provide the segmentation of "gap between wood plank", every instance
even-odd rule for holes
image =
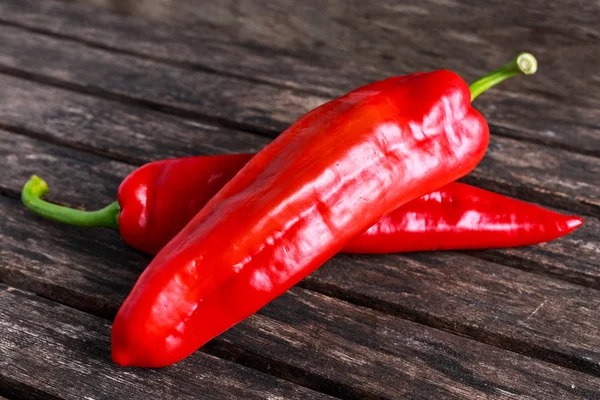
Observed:
[[[513,255],[506,255],[500,252],[503,249],[492,249],[500,251],[489,254],[484,251],[450,251],[455,253],[459,253],[471,258],[486,261],[513,268],[518,270],[532,273],[539,276],[548,277],[596,290],[600,290],[600,283],[587,276],[580,274],[575,274],[571,276],[566,276],[559,271],[554,274],[541,264],[527,258]],[[20,201],[21,193],[13,189],[0,184],[0,195],[16,200]],[[72,204],[57,202],[54,203],[62,206],[73,207]],[[80,149],[76,146],[67,146],[77,150],[81,150],[85,151],[85,149]],[[92,154],[104,157],[106,156],[100,153],[90,152]],[[557,209],[557,211],[568,212],[568,210]],[[128,165],[138,166],[138,164],[128,163]],[[338,296],[333,297],[340,298]]]
[[[337,398],[339,397],[326,393],[329,389],[329,383],[334,388],[329,391],[341,392],[340,398],[344,398],[356,392],[358,396],[363,396],[367,399],[380,399],[380,396],[375,396],[369,393],[365,393],[350,387],[348,393],[341,390],[345,385],[334,382],[321,382],[323,379],[317,376],[313,376],[304,371],[300,371],[298,376],[309,377],[308,381],[311,386],[313,377],[316,389],[294,382],[290,379],[283,378],[273,372],[285,372],[285,370],[281,371],[271,371],[267,368],[254,368],[243,363],[243,357],[237,357],[234,351],[235,347],[224,351],[233,358],[231,360],[224,356],[215,355],[208,351],[208,346],[200,350],[201,353],[211,355],[217,358],[237,364],[244,368],[257,371],[273,377],[287,381],[295,385],[313,390],[318,393]],[[5,392],[13,396],[14,399],[22,399],[59,400],[63,397],[57,397],[49,394],[35,387],[0,375],[0,396]],[[113,319],[98,315],[92,312],[68,305],[19,287],[19,285],[5,285],[10,290],[18,290],[20,295],[29,297],[35,301],[41,303],[59,304],[63,307],[68,309],[81,311],[86,314],[110,321]],[[285,367],[282,363],[268,361],[273,365],[281,364]],[[320,382],[325,385],[321,387],[315,384]],[[227,349],[227,342],[225,346],[215,345]],[[252,359],[251,362],[257,362]]]
[[[504,138],[496,137],[491,139],[489,157],[484,158],[481,165],[468,179],[477,179],[485,184],[485,188],[521,198],[534,198],[536,202],[557,207],[567,207],[583,214],[598,215],[600,205],[595,199],[594,192],[598,192],[598,186],[588,183],[594,181],[589,173],[583,173],[582,182],[577,178],[572,179],[567,176],[577,177],[583,164],[595,170],[599,166],[594,158]],[[89,55],[97,52],[96,57],[103,56],[111,58],[135,77],[143,77],[127,66],[125,57],[73,44],[83,54],[88,54],[85,60],[86,69],[80,69],[70,78],[63,77],[64,63],[52,66],[43,74],[78,85],[87,85],[79,82],[79,78],[97,87],[126,96],[209,115],[214,115],[243,124],[256,125],[278,131],[284,130],[296,116],[308,111],[307,102],[314,100],[315,105],[327,99],[293,95],[288,91],[282,91],[282,100],[291,99],[291,111],[286,107],[279,107],[276,112],[261,106],[244,108],[257,96],[246,95],[256,90],[259,95],[280,98],[276,89],[265,86],[259,87],[243,81],[209,75],[199,72],[195,74],[211,89],[198,99],[187,88],[194,87],[194,79],[186,79],[187,84],[177,89],[182,91],[180,97],[173,98],[168,94],[173,91],[164,82],[155,91],[151,82],[141,79],[147,89],[138,90],[134,85],[135,96],[120,87],[127,87],[127,81],[119,76],[119,68],[113,69],[111,74],[103,79],[88,73],[95,65],[94,57]],[[53,49],[51,54],[62,54],[61,46],[66,44],[54,39],[26,33],[27,43],[39,52],[45,49],[36,42],[48,41],[47,45]],[[169,76],[177,82],[177,77],[184,71],[146,62],[130,57],[128,62],[148,68],[153,67],[170,71]],[[35,57],[21,59],[18,45],[12,49],[12,58],[37,65],[37,68],[24,68],[33,74],[46,70],[43,63],[36,64]],[[5,33],[17,41],[22,30],[4,27]],[[72,61],[76,62],[78,52],[72,49],[64,54]],[[541,180],[526,170],[527,165],[540,170]],[[241,86],[246,96],[238,97],[232,84]],[[221,84],[230,89],[221,96],[218,88]],[[503,153],[504,146],[513,149],[519,154]],[[12,68],[21,69],[19,62],[8,61]],[[214,100],[220,107],[216,110],[211,99],[213,94],[218,94]],[[552,166],[556,169],[548,175],[546,165]],[[211,87],[211,81],[218,79],[218,87]],[[573,187],[581,187],[581,195],[573,191]],[[151,74],[156,79],[160,79],[161,74]],[[21,80],[33,87],[34,82]],[[528,102],[522,102],[520,108],[524,108]],[[557,169],[564,162],[565,169]],[[46,131],[41,128],[30,128],[35,130]],[[48,88],[44,88],[47,93],[52,91]],[[96,97],[98,103],[103,99]],[[18,109],[11,112],[18,113]]]
[[[59,33],[40,28],[36,28],[0,18],[0,24],[20,29],[36,34],[40,34],[62,40],[69,41],[87,46],[91,48],[107,51],[175,67],[195,71],[200,71],[216,75],[238,79],[250,82],[312,95],[334,97],[331,89],[320,90],[316,88],[307,89],[291,84],[287,84],[217,69],[204,64],[193,62],[174,61],[169,59],[130,50],[122,49],[74,36]],[[95,87],[81,86],[57,80],[41,75],[35,75],[0,65],[0,72],[26,79],[55,86],[61,88],[94,95],[113,100],[121,101],[127,104],[136,104],[153,110],[215,123],[221,126],[240,129],[263,136],[272,137],[277,136],[279,132],[251,125],[245,125],[225,119],[193,112],[144,100],[134,99]],[[498,136],[571,152],[577,154],[600,157],[598,151],[578,148],[567,143],[549,143],[539,138],[531,137],[524,137],[515,133],[513,129],[489,123],[491,134]]]
[[[173,115],[197,121],[222,127],[234,129],[270,138],[277,136],[280,132],[249,124],[234,122],[228,119],[187,110],[176,107],[158,103],[148,100],[136,99],[109,91],[95,86],[86,86],[63,81],[46,75],[35,74],[10,67],[4,65],[0,65],[0,74],[6,75],[73,92],[98,97],[107,100],[118,102],[126,105],[138,107],[173,116]]]
[[[216,337],[197,351],[222,359],[285,381],[337,398],[359,398],[369,400],[384,400],[384,398],[338,382],[333,381],[290,365],[255,354]],[[17,388],[17,393],[13,393],[15,399],[62,400],[59,398],[40,391],[35,387],[12,381],[7,386]],[[0,283],[30,295],[68,308],[77,310],[111,322],[113,321],[115,315],[101,315],[82,308],[59,302],[53,299],[30,291],[13,284],[8,285],[4,281]],[[10,395],[2,391],[5,377],[0,376],[0,395]]]
[[[234,78],[254,83],[261,84],[283,89],[290,89],[296,92],[314,95],[325,96],[333,96],[330,90],[307,89],[294,85],[276,82],[270,80],[258,78],[246,75],[233,73],[228,71],[219,70],[204,64],[195,63],[191,62],[175,61],[165,58],[142,53],[130,50],[121,49],[78,37],[59,33],[40,28],[34,28],[12,21],[5,20],[0,17],[0,25],[4,25],[27,31],[36,34],[40,34],[62,40],[78,43],[92,48],[129,56],[162,64],[195,71],[200,71],[216,75]]]
[[[65,140],[34,131],[26,128],[5,123],[0,120],[0,129],[8,131],[15,134],[36,139],[48,143],[76,150],[84,152],[124,163],[130,165],[138,167],[149,162],[147,159],[139,158],[129,155],[125,155],[118,152],[109,151],[79,144],[75,142]]]
[[[397,305],[327,284],[313,280],[308,277],[296,285],[301,288],[338,299],[354,305],[371,309],[399,318],[414,322],[432,328],[444,331],[454,335],[465,337],[485,344],[574,370],[596,376],[600,376],[600,366],[593,362],[574,357],[570,357],[532,344],[470,327],[456,322],[447,322],[436,317],[414,312]]]
[[[533,189],[529,186],[517,185],[511,185],[508,183],[487,179],[469,174],[457,180],[459,181],[474,186],[526,201],[562,210],[566,210],[569,213],[576,213],[582,216],[588,216],[596,218],[600,218],[600,210],[596,204],[589,204],[589,202],[573,200],[570,196],[558,196],[550,191]]]
[[[51,77],[36,75],[11,68],[0,66],[0,72],[10,76],[77,93],[100,97],[105,100],[114,101],[127,105],[148,109],[168,115],[174,114],[184,118],[223,127],[254,134],[264,137],[276,136],[275,131],[257,130],[242,123],[228,121],[218,117],[207,116],[203,114],[180,109],[170,106],[158,104],[150,101],[134,99],[107,91],[103,89],[64,82]],[[527,187],[515,187],[499,182],[468,175],[460,180],[468,183],[477,185],[527,200],[529,200],[552,207],[569,209],[574,212],[595,217],[600,217],[600,210],[596,212],[596,206],[583,201],[574,200],[569,197],[561,197],[550,194],[543,190],[538,192]],[[27,135],[33,133],[32,137],[39,138],[49,142],[53,140],[34,132],[29,132],[21,128],[13,129],[12,125],[7,126],[12,132]],[[99,154],[128,163],[127,158],[119,155],[115,156],[105,152]],[[56,143],[67,146],[88,151],[86,147],[75,147],[71,144],[56,141]]]
[[[4,377],[0,375],[0,399],[0,400],[4,399],[1,396],[6,396],[7,400],[65,400],[63,399],[46,393],[32,386]]]

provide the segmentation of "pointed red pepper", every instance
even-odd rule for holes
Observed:
[[[347,243],[344,248],[344,252],[353,253],[387,253],[438,250],[458,250],[515,247],[540,243],[552,240],[570,233],[582,225],[583,221],[581,217],[563,215],[527,202],[520,201],[458,182],[454,182],[406,204],[382,219],[361,235]]]
[[[246,164],[158,254],[142,274],[117,314],[112,331],[112,358],[118,365],[161,367],[179,361],[225,330],[252,314],[316,269],[353,239],[397,207],[462,177],[474,168],[484,155],[490,135],[485,119],[471,107],[472,92],[458,74],[445,70],[388,79],[365,86],[321,106],[301,118]],[[506,67],[513,74],[519,72],[519,65],[531,66],[528,57],[521,57]]]

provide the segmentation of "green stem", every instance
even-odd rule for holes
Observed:
[[[68,224],[85,227],[104,227],[118,230],[118,219],[120,211],[120,206],[116,201],[106,207],[96,211],[83,211],[57,205],[45,201],[41,199],[49,190],[47,183],[34,174],[23,187],[21,197],[22,201],[28,209],[44,217],[57,221]]]
[[[521,74],[529,75],[534,74],[537,70],[538,63],[534,56],[529,53],[520,53],[517,57],[502,67],[483,77],[474,82],[470,86],[470,90],[472,94],[471,101],[475,100],[478,96],[486,90],[507,79],[513,76]]]

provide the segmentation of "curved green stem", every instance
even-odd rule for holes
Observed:
[[[68,224],[85,227],[104,227],[118,230],[118,219],[120,211],[120,206],[116,201],[106,207],[96,211],[83,211],[57,205],[45,201],[41,199],[49,190],[47,183],[34,174],[27,182],[22,189],[21,198],[26,207],[37,214],[50,219]]]
[[[534,56],[529,53],[520,53],[516,58],[502,67],[481,78],[474,82],[469,86],[471,91],[471,102],[486,90],[507,79],[513,76],[521,74],[529,75],[534,74],[537,70],[538,63]]]

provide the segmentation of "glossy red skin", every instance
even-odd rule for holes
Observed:
[[[211,339],[252,314],[308,275],[343,248],[345,244],[399,206],[447,184],[470,172],[483,157],[490,136],[484,117],[471,107],[469,87],[459,76],[449,71],[441,70],[426,74],[421,73],[393,78],[363,87],[323,105],[304,116],[246,164],[158,254],[142,274],[117,314],[112,331],[112,358],[117,364],[160,368],[183,359]]]
[[[496,248],[524,246],[549,241],[570,233],[584,223],[580,217],[563,215],[530,203],[520,201],[461,183],[454,182],[410,202],[384,217],[364,233],[346,244],[343,251],[351,253],[387,253],[438,250],[456,250]]]
[[[344,245],[342,252],[370,254],[438,250],[495,248],[524,246],[549,241],[571,232],[582,224],[582,218],[559,214],[544,208],[461,183],[454,182],[409,202],[384,217],[364,233]],[[120,231],[125,241],[134,247],[150,254],[155,254],[189,222],[200,210],[254,155],[249,153],[233,155],[207,156],[163,160],[147,164],[133,172],[123,182],[119,190],[119,201],[122,206],[120,217]],[[143,191],[146,196],[138,196]]]
[[[210,157],[193,157],[159,161],[147,164],[131,173],[120,185],[117,199],[121,209],[119,216],[119,231],[124,240],[133,247],[146,253],[155,254],[185,226],[212,197],[252,158],[254,154],[235,154]]]

